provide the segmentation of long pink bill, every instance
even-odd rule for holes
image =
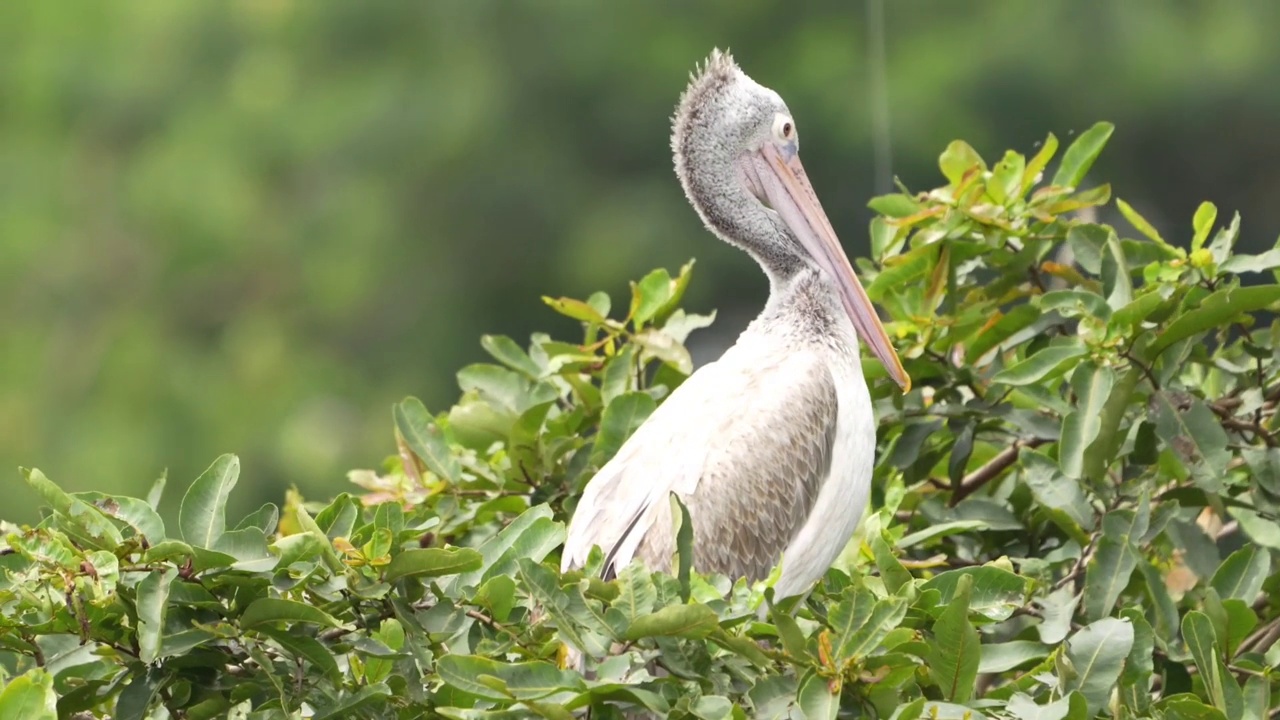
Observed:
[[[858,279],[808,179],[797,153],[780,151],[771,143],[766,143],[760,153],[768,172],[759,172],[758,177],[769,204],[777,212],[817,263],[836,283],[842,302],[854,325],[858,335],[870,348],[883,365],[891,378],[906,392],[910,390],[911,382],[870,300]]]

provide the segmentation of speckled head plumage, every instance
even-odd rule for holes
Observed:
[[[731,163],[735,155],[764,140],[775,117],[779,115],[790,116],[790,112],[779,94],[755,82],[741,70],[730,53],[715,49],[690,75],[689,83],[682,94],[672,121],[671,143],[677,175],[689,193],[690,165]]]
[[[729,53],[715,49],[695,71],[680,98],[672,123],[671,145],[676,174],[686,195],[708,228],[720,238],[752,254],[776,286],[785,285],[799,273],[816,271],[824,276],[851,319],[859,337],[868,344],[902,388],[910,388],[910,380],[839,243],[800,162],[798,130],[782,96],[747,77]]]

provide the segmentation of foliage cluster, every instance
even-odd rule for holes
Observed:
[[[526,336],[547,326],[538,293],[620,288],[654,264],[676,265],[694,248],[700,263],[689,301],[737,319],[757,310],[764,290],[748,260],[707,241],[672,175],[668,118],[693,64],[716,44],[736,49],[750,75],[781,92],[804,124],[814,186],[860,200],[856,207],[827,205],[838,227],[866,226],[864,200],[874,194],[873,160],[877,75],[867,63],[876,31],[863,2],[808,0],[803,13],[778,3],[408,2],[192,1],[177,3],[0,2],[0,163],[0,363],[0,465],[37,464],[69,489],[142,496],[162,466],[186,484],[224,450],[233,448],[254,477],[231,498],[232,515],[245,514],[296,484],[308,497],[331,497],[345,488],[340,470],[369,465],[386,447],[385,404],[412,391],[434,410],[453,403],[453,371],[479,358],[474,339],[484,330]],[[1251,229],[1280,227],[1280,203],[1273,203],[1280,144],[1267,143],[1280,107],[1280,55],[1273,40],[1280,2],[937,3],[884,1],[885,86],[891,103],[893,168],[904,177],[931,182],[941,123],[986,153],[1050,127],[1083,129],[1081,118],[1119,117],[1143,134],[1108,153],[1129,194],[1152,219],[1169,217],[1209,192],[1237,203]],[[37,520],[39,497],[17,482],[2,516],[23,523]],[[1269,239],[1247,231],[1242,243],[1254,251]],[[727,323],[716,323],[714,345],[729,342]],[[162,502],[162,516],[175,514],[180,492]],[[1238,171],[1242,156],[1258,171]]]
[[[682,523],[674,576],[630,566],[613,582],[554,569],[566,518],[584,482],[692,369],[684,339],[713,320],[679,309],[692,272],[655,271],[634,285],[623,319],[613,319],[608,296],[546,301],[583,325],[584,336],[569,343],[536,334],[527,349],[502,336],[481,340],[496,362],[463,368],[459,403],[434,416],[412,398],[393,408],[398,452],[377,469],[351,473],[361,492],[314,504],[294,494],[233,523],[226,519],[226,502],[240,475],[236,457],[222,456],[186,490],[174,531],[155,511],[164,480],[144,499],[62,491],[35,469],[23,474],[50,509],[38,527],[5,526],[0,589],[3,717],[238,718],[337,717],[566,718],[589,708],[595,718],[637,713],[673,718],[873,718],[1263,720],[1273,716],[1280,638],[1280,439],[1278,431],[1280,324],[1266,317],[1280,302],[1280,248],[1255,256],[1233,253],[1240,220],[1221,223],[1208,203],[1196,210],[1185,245],[1161,234],[1122,200],[1115,204],[1136,233],[1082,220],[1079,211],[1109,202],[1110,187],[1077,188],[1112,132],[1100,123],[1067,147],[1048,183],[1043,176],[1059,145],[1051,134],[1031,159],[1011,151],[990,167],[964,142],[950,144],[939,160],[946,186],[873,199],[873,261],[859,261],[869,292],[884,309],[916,388],[904,397],[883,379],[872,383],[881,430],[874,506],[844,556],[807,598],[776,602],[768,586],[690,572],[689,526]],[[566,643],[590,657],[588,674],[562,667]],[[870,379],[884,374],[867,359]]]

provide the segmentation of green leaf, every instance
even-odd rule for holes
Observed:
[[[671,299],[675,289],[675,283],[666,269],[655,269],[649,273],[638,283],[633,284],[633,303],[631,311],[631,318],[635,323],[637,328],[641,327],[654,317]]]
[[[530,508],[522,513],[498,534],[481,545],[479,550],[484,559],[480,569],[471,571],[459,576],[458,587],[470,586],[500,574],[513,574],[522,559],[540,562],[565,540],[565,523],[553,520],[550,507],[544,504]]]
[[[138,583],[136,605],[138,620],[138,632],[139,660],[149,665],[155,661],[160,651],[162,634],[165,624],[165,618],[168,607],[171,583],[177,575],[177,570],[171,567],[162,572],[152,571]]]
[[[881,271],[866,287],[866,291],[873,300],[883,300],[888,294],[898,292],[902,287],[926,280],[937,262],[941,245],[936,243],[914,247],[905,253],[886,260],[885,266]]]
[[[497,365],[486,363],[473,363],[462,368],[457,374],[457,381],[462,392],[474,391],[480,399],[507,422],[533,405],[554,400],[555,396],[549,385],[541,384],[536,385],[516,371]]]
[[[52,675],[42,668],[35,668],[19,676],[9,680],[0,691],[0,717],[27,720],[58,720],[57,706],[58,695],[54,692]]]
[[[791,657],[797,660],[802,660],[809,657],[806,647],[805,636],[794,618],[775,604],[768,609],[784,649]]]
[[[468,548],[417,548],[404,551],[394,556],[385,568],[383,577],[386,582],[392,583],[406,577],[422,575],[433,577],[456,574],[479,569],[483,563],[483,555],[476,550]]]
[[[152,506],[137,498],[107,495],[96,491],[74,493],[72,497],[85,501],[103,513],[127,524],[137,533],[153,543],[163,540],[166,536],[165,526],[162,519]]]
[[[1060,467],[1067,477],[1078,479],[1082,477],[1085,452],[1098,436],[1101,428],[1102,409],[1109,398],[1114,382],[1114,375],[1111,368],[1090,362],[1079,365],[1073,374],[1071,384],[1077,399],[1077,405],[1063,420],[1059,456]]]
[[[700,314],[686,313],[680,309],[675,309],[670,316],[662,326],[661,330],[662,334],[669,337],[676,343],[684,343],[692,331],[708,327],[714,323],[716,316],[715,310],[708,314]]]
[[[1093,509],[1085,495],[1079,481],[1064,476],[1056,463],[1038,452],[1025,448],[1020,451],[1019,459],[1024,471],[1022,475],[1024,482],[1031,491],[1038,503],[1051,511],[1051,519],[1084,545],[1089,540],[1083,531],[1093,528]]]
[[[439,658],[436,667],[441,679],[453,686],[477,696],[497,700],[503,700],[509,697],[526,700],[542,699],[564,690],[577,691],[585,690],[585,684],[580,676],[573,672],[560,670],[546,662],[503,663],[475,655],[450,654]],[[498,682],[484,682],[488,678]]]
[[[205,472],[194,481],[182,499],[179,511],[179,527],[183,540],[194,547],[211,549],[226,530],[225,514],[228,497],[238,480],[240,467],[239,457],[224,453]]]
[[[964,599],[966,609],[993,621],[999,622],[1009,618],[1015,610],[1025,604],[1029,579],[992,565],[977,567],[956,569],[940,573],[920,586],[921,591],[938,590],[941,595],[940,605],[950,605],[959,601],[961,581],[969,584]]]
[[[1083,133],[1067,148],[1050,185],[1076,188],[1084,178],[1114,131],[1114,124],[1107,122],[1099,122]]]
[[[657,593],[647,568],[639,561],[634,561],[624,568],[618,575],[619,594],[614,600],[610,607],[620,610],[629,624],[634,622],[638,618],[651,612],[657,601]]]
[[[1150,687],[1154,669],[1153,658],[1155,640],[1153,629],[1139,609],[1130,607],[1122,610],[1122,616],[1132,624],[1134,629],[1134,642],[1125,663],[1119,683],[1119,695],[1122,703],[1136,714],[1145,713],[1150,706],[1151,698]]]
[[[550,569],[528,558],[519,558],[518,563],[518,575],[531,598],[542,605],[544,611],[554,624],[563,640],[579,650],[598,656],[609,651],[607,635],[612,635],[612,630],[605,620],[586,605],[585,600],[576,586],[560,587],[558,576]]]
[[[1029,696],[1019,693],[1010,698],[1007,707],[1009,712],[1018,720],[1075,720],[1070,716],[1073,699],[1079,703],[1084,701],[1080,693],[1071,693],[1045,705],[1039,705]]]
[[[1134,643],[1134,628],[1129,622],[1113,618],[1104,618],[1090,624],[1078,632],[1068,641],[1066,656],[1074,672],[1066,683],[1066,690],[1078,690],[1085,698],[1088,703],[1090,717],[1094,716],[1105,707],[1119,678],[1123,664]]]
[[[520,346],[507,336],[495,335],[481,335],[481,346],[494,358],[508,367],[522,373],[531,379],[541,377],[542,369]]]
[[[1149,502],[1142,504],[1142,512],[1127,510],[1114,511],[1104,516],[1102,537],[1097,543],[1096,551],[1086,570],[1084,592],[1084,603],[1087,619],[1096,620],[1109,615],[1120,595],[1128,584],[1139,559],[1136,542],[1145,531],[1149,513]]]
[[[707,637],[714,643],[747,659],[758,667],[763,668],[769,667],[772,662],[769,657],[762,652],[757,644],[748,638],[731,634],[721,628],[717,628]]]
[[[912,582],[912,576],[893,553],[881,533],[871,535],[869,542],[876,564],[886,588],[889,592],[897,593],[901,587]]]
[[[354,692],[347,695],[336,703],[319,706],[312,720],[344,720],[351,717],[362,715],[365,708],[379,707],[385,704],[387,699],[393,695],[392,691],[386,684],[378,683],[371,685],[367,685]]]
[[[713,609],[700,604],[666,606],[656,611],[639,617],[631,623],[623,639],[632,640],[648,637],[673,636],[689,638],[704,638],[719,626],[719,618]]]
[[[248,629],[266,623],[282,622],[315,624],[336,627],[342,625],[335,618],[315,606],[296,601],[278,598],[260,598],[251,602],[241,615],[239,621],[242,628]]]
[[[1213,575],[1210,584],[1223,599],[1236,598],[1252,603],[1262,589],[1263,583],[1270,574],[1271,560],[1269,552],[1254,545],[1245,545],[1227,558]]]
[[[832,690],[831,683],[828,679],[810,670],[801,680],[797,696],[798,704],[806,720],[834,720],[839,710],[839,693]]]
[[[567,317],[592,324],[603,324],[606,320],[601,313],[585,301],[565,297],[553,298],[544,295],[542,300],[555,311]]]
[[[957,520],[931,526],[905,536],[894,545],[900,549],[905,549],[938,537],[963,533],[970,530],[985,529],[989,527],[985,521],[979,520]]]
[[[1179,694],[1164,699],[1155,706],[1163,712],[1163,720],[1229,720],[1222,711],[1204,704],[1198,697],[1188,694]]]
[[[687,508],[675,492],[670,492],[669,496],[670,512],[675,520],[677,577],[680,587],[680,596],[682,601],[688,602],[691,594],[691,574],[693,559],[693,525]]]
[[[1185,412],[1174,405],[1166,392],[1156,392],[1153,398],[1156,408],[1156,428],[1162,439],[1190,469],[1205,490],[1213,492],[1220,488],[1221,470],[1231,458],[1227,448],[1228,437],[1213,412],[1199,398],[1188,398]]]
[[[1112,312],[1103,295],[1084,289],[1052,290],[1041,296],[1039,304],[1041,310],[1046,312],[1055,310],[1065,317],[1093,317],[1105,322],[1110,319]]]
[[[497,574],[485,581],[477,591],[474,601],[490,609],[493,619],[498,622],[506,622],[516,602],[516,586],[514,581],[509,575]]]
[[[598,467],[602,466],[620,449],[622,445],[640,426],[656,408],[656,402],[653,397],[643,392],[629,392],[618,396],[605,409],[600,422],[600,428],[591,453],[591,463]]]
[[[1198,306],[1186,312],[1171,322],[1141,354],[1141,359],[1148,364],[1155,360],[1162,352],[1176,343],[1200,333],[1220,327],[1238,315],[1264,309],[1280,300],[1280,285],[1260,285],[1256,286],[1225,288],[1214,292],[1202,299]]]
[[[1007,642],[985,644],[981,646],[981,659],[978,670],[979,674],[1003,673],[1033,661],[1039,661],[1047,658],[1053,647],[1040,642],[1027,640],[1015,640]]]
[[[1271,703],[1270,683],[1267,678],[1256,676],[1250,676],[1247,681],[1243,690],[1243,709],[1242,720],[1268,720],[1269,712],[1273,709]]]
[[[1220,646],[1211,620],[1202,612],[1193,610],[1184,615],[1182,623],[1182,634],[1214,706],[1225,713],[1229,717],[1239,717],[1241,713],[1242,695],[1238,684],[1232,675],[1228,672],[1219,655]]]
[[[960,184],[966,172],[975,167],[982,171],[986,171],[986,166],[977,152],[967,142],[956,140],[950,143],[939,158],[939,166],[942,173],[947,179],[953,188]]]
[[[1026,358],[1002,370],[992,378],[992,382],[1015,386],[1024,386],[1039,382],[1044,379],[1057,377],[1075,360],[1086,355],[1088,350],[1081,340],[1073,337],[1066,342],[1045,347]]]
[[[1232,507],[1230,513],[1251,540],[1267,548],[1280,549],[1280,524],[1253,511],[1240,508]]]
[[[333,653],[321,642],[307,635],[293,633],[268,625],[261,625],[254,630],[278,644],[287,652],[295,657],[309,662],[331,682],[337,683],[341,681],[342,675]]]
[[[877,600],[871,592],[862,588],[849,587],[845,589],[839,601],[830,609],[828,623],[833,633],[832,647],[839,666],[843,667],[849,663],[871,654],[890,631],[900,625],[908,609],[905,598],[891,597]]]
[[[149,713],[153,702],[161,690],[165,679],[159,669],[153,669],[139,663],[135,663],[128,674],[129,682],[116,698],[115,712],[111,716],[112,720],[143,720]]]
[[[457,460],[452,454],[448,444],[439,428],[419,399],[412,397],[408,397],[395,406],[393,414],[397,432],[415,455],[423,460],[430,471],[451,484],[456,484],[460,479],[460,468]]]
[[[1068,585],[1054,591],[1036,600],[1041,609],[1042,621],[1037,628],[1041,642],[1050,645],[1056,645],[1066,638],[1071,629],[1072,620],[1081,597],[1073,592],[1072,587]]]
[[[84,539],[95,548],[114,551],[123,541],[120,532],[100,510],[89,504],[66,493],[37,469],[29,469],[22,468],[21,472],[25,481],[56,513],[70,524],[69,532],[78,531],[84,535]]]
[[[984,325],[967,341],[966,360],[971,363],[975,363],[986,353],[1007,340],[1015,334],[1031,325],[1043,316],[1039,309],[1030,304],[1022,304],[1011,309],[990,326]]]
[[[1130,302],[1116,310],[1112,315],[1110,327],[1115,328],[1128,328],[1132,331],[1136,331],[1138,325],[1159,308],[1166,303],[1167,299],[1155,292],[1149,292],[1135,298]]]
[[[1231,256],[1218,267],[1220,271],[1226,273],[1257,273],[1269,271],[1280,267],[1280,248],[1274,248],[1258,255],[1236,254]]]
[[[1158,569],[1149,562],[1144,560],[1138,563],[1138,570],[1143,576],[1155,619],[1154,628],[1158,639],[1172,640],[1178,631],[1178,613],[1164,580]]]
[[[235,530],[243,530],[251,527],[259,529],[266,535],[274,534],[278,527],[280,511],[277,505],[271,502],[266,502],[258,510],[246,516],[236,525]]]
[[[164,470],[156,479],[152,484],[148,491],[145,501],[152,509],[157,509],[167,483],[167,470]]]
[[[602,401],[606,406],[619,396],[634,389],[634,379],[636,372],[635,353],[636,345],[628,344],[619,350],[617,354],[606,363],[601,386]]]
[[[1114,233],[1108,226],[1093,224],[1082,224],[1073,226],[1068,230],[1066,239],[1076,261],[1086,272],[1096,275],[1100,274],[1102,270],[1102,258],[1104,250],[1109,239]]]
[[[922,209],[920,205],[911,195],[901,194],[890,194],[873,197],[867,204],[870,209],[887,217],[894,218],[909,217]]]
[[[1121,213],[1137,231],[1149,239],[1163,245],[1167,244],[1154,227],[1140,214],[1122,199],[1116,198],[1116,204]]]
[[[1191,245],[1191,251],[1199,250],[1203,246],[1209,235],[1217,218],[1217,208],[1212,202],[1202,202],[1197,209],[1193,217],[1193,229],[1194,233]]]
[[[970,593],[975,583],[971,575],[959,576],[954,595],[933,626],[933,637],[930,641],[927,657],[931,677],[947,700],[958,703],[967,703],[972,696],[981,659],[980,637],[977,630],[968,620]]]
[[[1027,163],[1020,192],[1025,195],[1036,183],[1049,162],[1056,153],[1060,143],[1054,134],[1050,131],[1040,149],[1031,161]]]
[[[1249,604],[1242,600],[1233,598],[1220,602],[1225,615],[1225,620],[1223,631],[1220,636],[1223,640],[1223,657],[1232,657],[1239,651],[1242,641],[1258,626],[1258,618]],[[1206,610],[1208,604],[1206,596]]]
[[[987,183],[987,193],[996,203],[1007,204],[1011,201],[1020,199],[1022,194],[1022,184],[1026,163],[1024,156],[1009,149],[1004,156],[992,169],[991,177]]]

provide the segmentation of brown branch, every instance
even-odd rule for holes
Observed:
[[[1016,461],[1022,448],[1033,448],[1046,443],[1045,439],[1033,438],[1027,440],[1019,439],[1003,450],[982,466],[963,478],[958,486],[954,488],[949,505],[954,506],[960,501],[998,476]]]
[[[1258,629],[1240,643],[1238,653],[1251,652],[1264,653],[1280,639],[1280,619],[1275,619]]]
[[[1255,439],[1261,439],[1270,447],[1274,447],[1277,443],[1272,434],[1262,427],[1258,418],[1253,422],[1244,421],[1235,417],[1232,409],[1224,407],[1225,403],[1207,403],[1210,408],[1219,418],[1222,425],[1226,428],[1240,432],[1249,432],[1253,434]]]

